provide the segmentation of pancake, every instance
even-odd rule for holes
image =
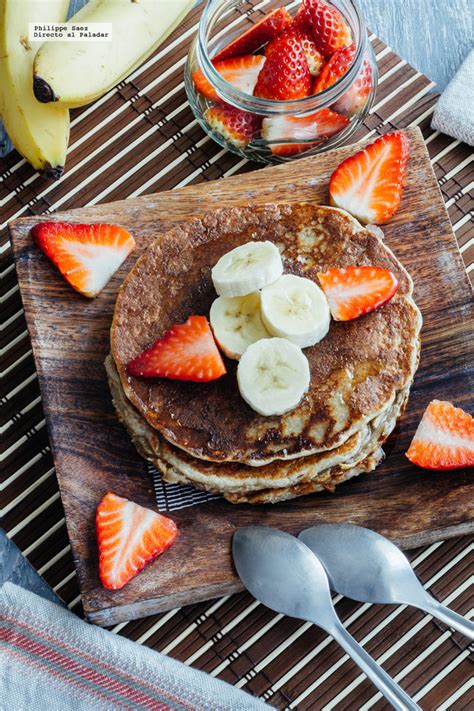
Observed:
[[[297,484],[287,487],[276,489],[268,489],[248,494],[230,494],[224,496],[230,503],[237,504],[244,504],[244,503],[256,505],[273,504],[291,499],[316,493],[323,491],[334,492],[337,486],[361,474],[372,472],[380,463],[384,459],[383,450],[379,450],[369,457],[359,465],[347,470],[343,470],[339,467],[335,467],[326,474],[326,478]]]
[[[382,444],[391,432],[408,397],[409,388],[400,393],[388,409],[337,449],[323,454],[303,457],[296,460],[278,461],[257,469],[233,463],[213,463],[194,458],[170,444],[146,422],[125,396],[113,360],[109,355],[106,365],[113,401],[120,420],[124,423],[140,453],[155,465],[167,482],[187,484],[216,493],[220,493],[233,503],[270,503],[324,490],[333,491],[337,485],[363,472],[372,471],[383,458]]]
[[[308,458],[307,466],[313,473],[322,467],[322,456],[329,455],[325,463],[337,467],[338,457],[348,462],[358,444],[350,438],[363,436],[363,431],[377,417],[389,416],[396,399],[409,388],[417,365],[421,316],[413,300],[411,278],[374,230],[362,228],[354,219],[342,211],[307,203],[220,209],[160,236],[137,262],[124,283],[118,297],[111,332],[111,351],[125,399],[130,401],[147,430],[142,442],[156,441],[147,456],[157,458],[155,447],[161,452],[161,464],[191,481],[192,472],[206,472],[203,488],[211,487],[211,478],[216,481],[216,490],[222,491],[229,472],[233,487],[239,476],[231,465],[266,468],[271,462],[282,461],[288,467],[282,477],[275,468],[274,481],[280,484],[289,477],[289,462],[295,459],[294,469],[302,472],[300,458]],[[223,254],[244,242],[272,240],[282,253],[285,271],[317,281],[316,273],[333,267],[372,264],[392,269],[401,285],[395,297],[382,308],[359,319],[344,323],[332,322],[327,338],[305,351],[311,367],[311,388],[294,411],[278,417],[260,417],[241,399],[236,380],[236,361],[225,361],[229,374],[212,383],[200,384],[161,379],[145,380],[128,376],[125,365],[176,323],[182,323],[192,314],[207,315],[216,296],[211,279],[211,269]],[[242,473],[239,492],[250,490],[247,483],[262,473]],[[226,466],[212,472],[213,465]],[[347,442],[347,450],[339,450]]]

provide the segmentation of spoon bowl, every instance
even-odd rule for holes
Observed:
[[[413,711],[419,708],[410,698],[349,634],[340,621],[333,606],[327,575],[316,555],[300,540],[279,530],[261,526],[250,526],[239,530],[234,534],[232,548],[235,566],[242,582],[254,597],[271,609],[298,619],[310,621],[330,633],[365,673],[396,709]]]
[[[327,573],[331,589],[349,598],[362,602],[389,604],[406,604],[415,606],[426,611],[471,639],[474,639],[474,624],[441,604],[426,591],[418,579],[405,555],[390,540],[371,530],[351,524],[320,524],[302,532],[299,537],[321,561]]]
[[[420,584],[405,555],[390,541],[379,534],[368,529],[350,524],[321,524],[301,532],[299,537],[316,555],[322,563],[327,573],[331,589],[345,596],[358,601],[383,604],[404,603],[420,594]]]
[[[334,614],[327,576],[319,560],[303,542],[288,534],[276,529],[260,526],[250,526],[238,530],[233,537],[232,549],[234,561],[240,579],[252,595],[268,607],[276,611],[298,619],[318,621],[318,625],[329,631]]]

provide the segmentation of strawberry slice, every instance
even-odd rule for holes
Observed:
[[[328,300],[332,316],[337,321],[349,321],[375,310],[390,300],[398,290],[399,284],[397,277],[389,270],[374,266],[351,266],[341,269],[334,268],[324,273],[318,273],[319,280]]]
[[[322,69],[324,62],[323,55],[319,52],[315,43],[309,35],[304,33],[300,33],[300,42],[303,48],[311,75],[313,77],[317,77]]]
[[[329,5],[321,0],[304,0],[295,18],[295,25],[298,29],[309,30],[314,40],[319,51],[325,56],[329,56],[342,47],[349,45],[352,40],[352,34],[350,28],[339,11],[334,7]]]
[[[303,47],[298,36],[291,30],[284,33],[272,41],[266,49],[267,60],[260,73],[254,91],[256,97],[272,100],[286,101],[307,97],[311,92],[311,76]]]
[[[407,137],[401,130],[383,136],[340,164],[331,177],[329,191],[331,204],[349,212],[363,223],[384,224],[392,217],[399,207],[402,195],[406,169],[409,153],[409,142]]]
[[[294,116],[278,116],[263,119],[262,136],[267,142],[278,142],[270,144],[270,149],[274,155],[287,156],[295,155],[313,147],[323,140],[336,134],[349,124],[349,120],[325,107],[311,115],[302,117]],[[298,141],[307,141],[299,144]],[[289,143],[286,141],[294,141]]]
[[[311,76],[314,77],[318,76],[324,64],[324,59],[320,52],[318,51],[314,42],[308,34],[302,31],[296,29],[292,29],[287,31],[286,35],[294,37],[301,45],[307,61]],[[270,43],[265,49],[265,56],[269,58],[275,49],[275,43]]]
[[[96,513],[96,529],[99,552],[99,570],[101,581],[105,588],[113,590],[120,589],[135,576],[151,561],[171,546],[178,535],[178,530],[174,521],[151,510],[109,492],[105,496],[98,505]]]
[[[161,377],[185,381],[202,382],[208,382],[219,378],[227,372],[219,351],[214,340],[210,326],[206,317],[202,316],[192,316],[183,324],[174,326],[160,339],[128,364],[128,374],[137,377]]]
[[[265,57],[261,55],[246,55],[246,56],[231,58],[213,62],[215,68],[228,83],[243,92],[252,95],[260,73],[266,61]],[[197,91],[212,101],[219,101],[220,99],[215,89],[207,79],[200,68],[193,73],[192,77]]]
[[[118,225],[104,224],[82,224],[59,222],[43,222],[34,226],[31,231],[32,237],[43,252],[58,268],[62,275],[71,286],[86,297],[93,298],[98,295],[134,248],[136,243],[128,231]]]
[[[238,148],[244,149],[253,137],[260,131],[262,121],[261,117],[251,113],[240,110],[228,104],[219,104],[205,111],[204,117],[208,124],[230,142]]]
[[[338,49],[329,59],[324,66],[315,83],[313,90],[315,94],[321,92],[336,83],[347,71],[353,63],[356,51],[354,43]]]
[[[308,17],[308,9],[305,3],[303,1],[299,7],[297,12],[294,17],[293,22],[293,29],[309,34],[311,33],[311,28]]]
[[[337,111],[352,117],[365,106],[373,86],[372,70],[368,56],[364,55],[362,68],[356,80],[352,85],[334,105],[334,107]]]
[[[407,458],[414,464],[427,469],[443,470],[474,466],[474,418],[461,409],[446,401],[433,400],[428,406],[416,431],[412,442],[406,454]]]
[[[272,11],[267,14],[253,26],[214,55],[214,60],[222,60],[231,57],[247,54],[252,54],[266,43],[285,31],[292,23],[292,18],[286,8],[279,8]]]
[[[368,56],[364,55],[362,67],[356,80],[352,85],[334,105],[334,109],[341,113],[351,116],[359,111],[365,104],[372,88],[372,71]],[[328,60],[315,82],[313,89],[313,93],[317,94],[329,88],[342,78],[352,65],[355,58],[356,50],[354,43],[336,51]]]

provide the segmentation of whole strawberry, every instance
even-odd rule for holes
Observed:
[[[291,30],[284,33],[275,39],[267,46],[266,51],[267,60],[260,72],[254,92],[256,97],[272,100],[285,101],[303,98],[310,95],[312,81],[304,49],[297,35]]]
[[[334,7],[321,0],[304,0],[295,18],[295,26],[299,29],[310,32],[318,50],[325,56],[329,56],[342,47],[349,45],[352,41],[352,37],[350,28],[339,11]]]

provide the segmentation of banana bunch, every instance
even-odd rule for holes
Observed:
[[[194,0],[91,0],[69,20],[79,27],[91,23],[112,23],[112,41],[83,43],[62,41],[44,43],[36,56],[34,64],[34,91],[38,101],[47,103],[59,101],[65,107],[81,107],[102,96],[124,79],[144,62],[178,25],[194,4]]]
[[[105,94],[144,62],[178,25],[193,5],[195,0],[90,0],[70,21],[79,26],[100,22],[112,24],[112,39],[106,42],[78,42],[66,41],[30,42],[28,38],[28,24],[62,23],[66,20],[69,0],[0,0],[0,115],[13,144],[34,168],[51,178],[59,178],[63,173],[69,136],[69,108],[83,106]]]
[[[36,53],[41,43],[28,41],[28,23],[63,22],[67,16],[69,0],[0,0],[0,114],[6,130],[14,146],[31,164],[37,170],[49,177],[57,179],[62,175],[65,163],[69,134],[69,110],[63,106],[54,104],[46,105],[37,102],[33,92],[33,66]]]
[[[324,292],[311,280],[290,274],[283,274],[283,264],[277,247],[272,242],[250,242],[236,248],[222,257],[212,270],[212,278],[218,297],[211,306],[210,321],[217,343],[228,357],[239,361],[237,379],[240,392],[244,400],[259,414],[269,416],[284,414],[297,406],[310,384],[310,370],[308,360],[302,349],[316,344],[328,334],[330,323],[330,308]]]

